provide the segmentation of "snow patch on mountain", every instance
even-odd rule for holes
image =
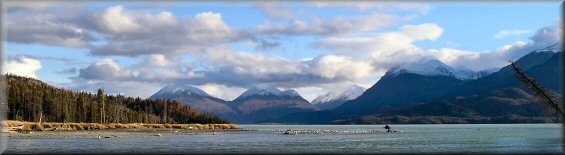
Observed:
[[[298,92],[297,92],[294,90],[288,90],[282,91],[275,87],[257,88],[258,87],[249,89],[239,96],[238,98],[243,98],[255,95],[260,95],[264,96],[269,95],[273,95],[281,97],[294,97],[299,96]]]
[[[181,95],[193,95],[206,96],[210,96],[205,92],[198,88],[186,85],[182,86],[168,85],[157,92],[152,96],[162,96]]]
[[[549,46],[542,49],[535,50],[534,52],[551,52],[555,53],[563,51],[562,50],[561,43],[559,42],[555,43],[554,44]]]
[[[447,65],[440,61],[436,59],[431,60],[423,61],[413,63],[403,64],[398,65],[390,69],[387,73],[388,74],[393,76],[397,76],[403,73],[410,73],[429,76],[451,76],[461,80],[468,80],[477,79],[491,74],[499,70],[497,69],[492,69],[480,71],[476,72],[465,68],[456,69]]]
[[[362,87],[357,85],[354,85],[345,90],[340,92],[329,92],[323,95],[316,98],[312,101],[312,104],[321,104],[336,101],[343,101],[352,100],[358,97],[363,94],[363,93],[366,89]]]

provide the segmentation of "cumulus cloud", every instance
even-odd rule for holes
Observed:
[[[24,12],[16,12],[5,16],[6,39],[8,42],[28,44],[41,44],[55,46],[60,46],[76,48],[81,48],[89,46],[91,42],[97,40],[91,33],[76,23],[71,22],[75,17],[63,14],[62,12],[42,12],[26,11]]]
[[[234,54],[223,54],[219,52],[214,52],[207,56],[207,64],[214,66],[210,70],[202,72],[207,78],[198,80],[195,79],[184,81],[198,85],[213,81],[215,83],[235,86],[247,88],[254,87],[260,84],[288,88],[294,88],[306,86],[314,86],[322,84],[349,81],[357,81],[369,75],[372,68],[370,62],[363,61],[346,55],[323,55],[307,60],[287,60],[276,56],[266,55],[254,55],[249,53],[241,52]]]
[[[41,62],[39,60],[31,58],[24,56],[17,56],[9,60],[7,60],[2,63],[2,73],[5,74],[13,74],[26,77],[37,78],[36,72],[40,69],[42,68]]]
[[[399,17],[395,15],[378,13],[374,13],[366,16],[348,17],[336,17],[328,20],[324,20],[317,18],[313,18],[310,23],[301,19],[294,19],[285,24],[273,24],[269,22],[263,24],[258,26],[257,31],[262,34],[273,35],[331,35],[348,33],[355,32],[361,32],[372,31],[380,29],[391,25],[394,23],[407,20],[408,18]]]
[[[193,40],[198,40],[211,41],[231,39],[234,37],[237,37],[234,30],[227,25],[223,20],[221,14],[212,12],[204,12],[196,15],[194,20],[190,26],[188,34]]]
[[[450,48],[434,49],[430,50],[426,53],[434,57],[447,64],[455,67],[466,68],[477,71],[480,70],[495,68],[499,68],[508,65],[507,60],[516,60],[533,51],[547,47],[555,44],[561,42],[560,36],[562,31],[560,27],[554,26],[542,28],[536,31],[536,33],[531,37],[529,41],[518,41],[509,45],[505,45],[493,50],[484,52],[469,51]]]
[[[399,63],[406,63],[413,62],[425,59],[435,58],[451,66],[461,68],[465,68],[477,71],[486,69],[499,68],[507,65],[507,60],[516,60],[534,50],[541,49],[559,42],[561,29],[555,26],[542,28],[536,31],[529,41],[518,41],[509,45],[505,45],[493,50],[482,52],[472,51],[450,48],[432,49],[425,51],[414,45],[413,42],[425,40],[434,41],[440,37],[444,30],[436,24],[428,23],[427,24],[411,25],[402,26],[397,32],[385,32],[371,36],[331,37],[326,38],[312,44],[312,47],[329,50],[337,50],[342,53],[352,55],[351,52],[371,57],[373,69],[370,76],[382,76],[391,67]]]
[[[514,36],[526,34],[532,32],[528,30],[502,30],[500,31],[492,37],[495,39],[502,39],[510,36]]]
[[[530,39],[532,40],[533,44],[540,44],[542,45],[547,44],[551,44],[562,41],[562,30],[561,26],[552,26],[548,27],[545,27],[538,30],[535,33]]]
[[[112,32],[118,33],[131,31],[135,31],[139,28],[140,28],[139,24],[135,22],[133,18],[123,13],[123,7],[120,5],[112,7],[111,7],[107,9],[104,13],[101,18],[101,23],[103,27]]]
[[[186,70],[187,68],[155,68],[155,65],[163,65],[164,62],[151,62],[155,64],[148,64],[144,61],[141,61],[140,64],[135,64],[131,66],[127,67],[123,66],[111,59],[101,59],[91,64],[85,68],[78,70],[79,74],[76,78],[83,80],[100,81],[139,81],[162,82],[173,80],[190,79],[204,78],[204,75],[194,72],[189,68]],[[159,59],[163,57],[157,56],[153,56]],[[182,65],[182,64],[178,66],[183,66],[185,67],[190,65]]]
[[[49,7],[40,10],[30,9],[8,13],[5,19],[7,39],[8,42],[26,44],[38,44],[77,48],[86,48],[92,55],[103,56],[119,55],[126,56],[135,56],[156,54],[173,55],[180,55],[190,53],[197,53],[212,45],[231,43],[254,38],[253,34],[245,31],[231,28],[223,19],[221,13],[211,12],[204,12],[196,14],[192,18],[178,17],[167,11],[152,13],[136,10],[132,11],[121,5],[111,6],[104,10],[90,10],[84,7],[75,8],[66,5],[58,7]]]
[[[134,75],[132,71],[123,69],[121,65],[111,59],[102,59],[87,67],[79,70],[79,75],[81,78],[88,79],[106,80],[110,81],[128,79],[129,79],[135,76]]]
[[[437,25],[432,23],[424,23],[426,24],[414,25],[408,25],[402,26],[397,32],[385,32],[370,36],[356,36],[334,37],[325,38],[313,43],[312,46],[317,48],[338,50],[344,52],[358,51],[361,52],[397,52],[415,47],[410,43],[420,40],[436,40],[443,33],[443,29]]]
[[[346,56],[332,55],[323,55],[316,58],[309,62],[309,67],[313,73],[327,79],[344,78],[350,81],[356,81],[361,79],[365,77],[371,73],[373,69],[372,65],[368,62],[364,62],[361,60]]]
[[[352,55],[357,55],[357,57],[363,57],[370,60],[365,60],[372,64],[373,70],[370,76],[381,76],[391,67],[399,63],[406,62],[411,62],[419,60],[424,57],[422,54],[422,50],[412,43],[416,41],[425,41],[423,40],[433,41],[440,37],[443,32],[443,28],[433,23],[423,23],[425,24],[413,25],[407,25],[400,27],[398,31],[378,33],[378,34],[367,36],[358,36],[330,37],[318,40],[318,41],[311,44],[312,47],[321,49],[338,51],[343,54]]]
[[[95,55],[117,55],[134,56],[155,54],[174,55],[178,55],[190,53],[198,53],[212,45],[227,43],[242,40],[253,36],[245,32],[236,30],[232,28],[223,21],[221,14],[213,12],[204,12],[196,14],[192,19],[183,19],[175,16],[169,12],[161,12],[157,14],[153,14],[136,12],[128,12],[122,6],[110,7],[101,15],[94,17],[99,21],[99,31],[106,33],[107,44],[97,45],[91,49],[91,53]],[[113,22],[117,20],[122,22]]]

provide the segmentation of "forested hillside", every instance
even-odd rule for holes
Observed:
[[[51,86],[41,81],[35,79],[13,75],[5,75],[7,104],[6,111],[7,119],[11,120],[30,121],[36,122],[40,121],[47,122],[84,122],[107,123],[173,123],[186,124],[191,123],[212,124],[229,123],[228,121],[211,114],[197,111],[190,106],[181,103],[173,100],[166,100],[144,99],[130,97],[126,97],[121,95],[105,95],[102,88],[95,94],[84,92],[75,92]]]

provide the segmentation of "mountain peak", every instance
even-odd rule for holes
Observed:
[[[166,86],[154,94],[153,96],[161,96],[180,95],[193,95],[206,96],[210,96],[205,92],[198,88],[187,85],[180,86],[174,85],[168,85]]]
[[[292,97],[299,96],[298,92],[297,92],[294,90],[288,90],[282,91],[275,87],[265,87],[263,88],[256,87],[249,89],[239,96],[238,98],[243,98],[255,95],[260,95],[264,96],[267,95],[284,96]]]
[[[386,74],[393,76],[397,76],[403,73],[410,73],[429,76],[450,76],[456,78],[460,80],[465,80],[476,79],[487,75],[493,72],[488,71],[483,71],[475,72],[468,69],[456,69],[452,67],[447,65],[440,61],[436,59],[430,59],[432,60],[421,61],[410,63],[400,64],[390,69]]]

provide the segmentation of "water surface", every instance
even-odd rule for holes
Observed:
[[[104,152],[123,153],[135,153],[139,152],[160,153],[174,152],[187,153],[386,153],[409,152],[422,153],[455,152],[477,153],[481,152],[498,153],[563,153],[562,124],[458,124],[456,125],[392,125],[392,129],[403,132],[388,133],[384,132],[383,125],[240,125],[240,127],[249,131],[206,133],[175,136],[96,139],[9,139],[6,153],[100,153]],[[282,131],[288,129],[313,129],[336,130],[343,134],[331,135],[283,135]]]

